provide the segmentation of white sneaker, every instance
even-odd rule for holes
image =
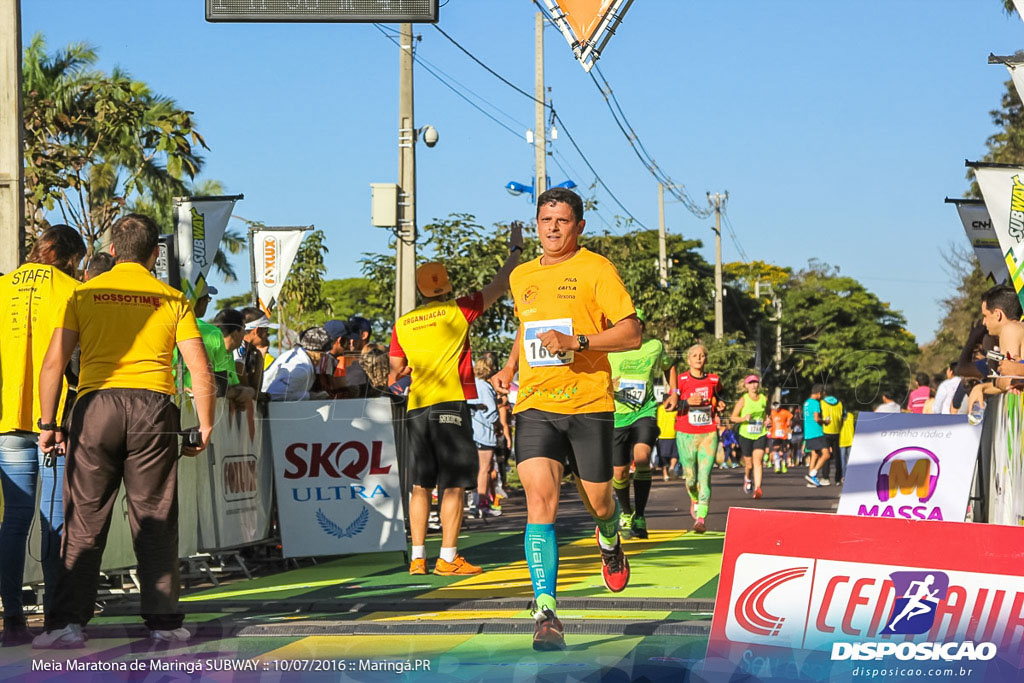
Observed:
[[[828,479],[822,479],[821,481],[821,485],[824,486],[830,486],[832,482]]]
[[[71,649],[84,647],[85,643],[85,639],[81,625],[77,624],[69,624],[62,629],[47,631],[35,637],[32,642],[33,649]]]
[[[185,627],[180,627],[172,630],[151,630],[151,639],[158,641],[172,643],[183,643],[188,641],[192,635]]]

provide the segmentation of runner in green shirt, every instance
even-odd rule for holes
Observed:
[[[658,439],[659,431],[656,418],[658,402],[654,393],[654,383],[662,381],[670,364],[661,341],[651,338],[646,338],[638,350],[608,354],[612,383],[615,390],[614,399],[613,476],[612,485],[621,507],[620,524],[622,537],[647,539],[648,535],[644,513],[652,485],[650,464],[651,452]],[[635,465],[633,484],[635,491],[635,508],[630,501],[630,463]],[[641,330],[645,329],[645,315],[638,308],[637,316],[641,323]]]

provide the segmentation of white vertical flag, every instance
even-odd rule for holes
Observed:
[[[1024,0],[1012,0],[1014,6],[1017,11],[1019,16],[1024,20]]]
[[[1012,81],[1019,96],[1024,100],[1024,64],[1018,63],[1006,63],[1006,67],[1010,74]]]
[[[236,200],[243,199],[243,195],[211,197],[174,197],[174,226],[176,238],[177,256],[180,268],[182,290],[193,302],[196,298],[196,293],[205,282],[234,207]]]
[[[251,247],[253,251],[254,282],[258,305],[268,317],[277,303],[280,292],[307,231],[313,227],[268,228],[264,227],[253,229]]]
[[[966,233],[985,277],[992,285],[1005,283],[1008,279],[1009,275],[999,242],[983,200],[971,199],[947,199],[945,202],[955,204]]]
[[[987,164],[979,162],[967,162],[968,166],[973,168],[989,214],[1010,279],[1019,297],[1024,301],[1022,290],[1024,286],[1024,168],[1002,164]]]

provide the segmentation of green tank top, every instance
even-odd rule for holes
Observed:
[[[750,416],[750,420],[741,424],[739,428],[739,434],[748,439],[757,439],[767,434],[769,430],[765,419],[767,396],[763,394],[757,399],[751,399],[749,394],[744,394],[743,399],[744,403],[740,413],[740,417]]]
[[[608,359],[612,377],[617,379],[614,396],[614,415],[615,427],[629,426],[638,419],[645,417],[655,417],[657,410],[657,401],[652,387],[665,369],[664,347],[661,341],[654,339],[647,339],[638,350],[624,352],[608,353]]]

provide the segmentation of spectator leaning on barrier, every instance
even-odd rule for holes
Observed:
[[[256,398],[257,392],[255,388],[246,385],[242,385],[235,371],[235,364],[233,358],[235,351],[243,344],[244,328],[244,321],[242,313],[233,309],[222,309],[217,315],[214,320],[215,329],[221,334],[226,353],[226,364],[228,368],[228,384],[226,396],[236,410],[246,410],[249,402]],[[215,363],[214,370],[218,370]]]
[[[244,307],[241,311],[243,318],[245,332],[242,345],[235,352],[236,363],[245,363],[245,354],[251,350],[257,351],[260,355],[264,371],[274,361],[274,357],[270,352],[269,329],[279,330],[279,325],[270,321],[261,309],[254,307]]]
[[[176,345],[192,376],[199,425],[197,445],[180,448],[183,455],[195,456],[205,448],[213,427],[215,389],[193,310],[182,293],[160,282],[149,272],[157,259],[159,229],[150,218],[133,213],[117,220],[110,230],[116,267],[78,287],[62,311],[40,372],[40,447],[45,453],[66,444],[65,529],[61,557],[63,564],[50,610],[46,613],[46,632],[34,638],[33,648],[68,648],[84,646],[83,626],[93,617],[100,566],[114,504],[123,479],[140,586],[142,615],[155,640],[181,643],[190,637],[177,606],[179,593],[177,481],[179,410],[173,401],[172,352]],[[76,343],[83,349],[79,393],[65,441],[55,422],[62,376]]]
[[[283,354],[270,366],[264,376],[263,385],[263,392],[267,393],[272,401],[287,401],[306,400],[312,398],[327,398],[326,392],[316,389],[317,369],[323,361],[323,356],[328,355],[331,345],[327,332],[321,327],[313,327],[307,329],[300,334],[299,344]]]
[[[226,347],[223,335],[216,325],[203,321],[202,317],[206,315],[212,294],[216,294],[217,290],[209,287],[204,283],[197,291],[198,296],[194,304],[193,309],[206,353],[212,369],[218,397],[226,396],[229,385],[238,384],[234,364]],[[192,389],[191,377],[187,369],[183,376],[183,383],[186,389]],[[172,367],[177,368],[177,350],[175,349],[172,361]]]
[[[23,265],[0,279],[0,319],[3,331],[0,340],[0,474],[4,504],[0,535],[0,596],[4,611],[4,629],[0,641],[4,647],[20,645],[31,641],[23,608],[22,593],[27,539],[36,507],[37,483],[41,485],[40,507],[41,537],[40,558],[45,585],[44,608],[50,607],[60,564],[60,537],[63,524],[63,458],[52,459],[52,464],[45,463],[37,447],[40,412],[37,380],[49,341],[60,322],[56,314],[65,305],[78,283],[73,277],[86,249],[79,232],[66,225],[57,225],[49,228],[40,235]],[[59,390],[63,409],[67,385],[62,381]],[[61,422],[63,410],[58,410],[52,421]]]
[[[344,398],[355,397],[365,392],[365,386],[368,382],[366,374],[358,360],[359,356],[358,352],[354,354],[350,351],[360,337],[360,333],[352,329],[346,321],[336,320],[330,320],[323,325],[332,343],[330,354],[336,362],[333,374],[333,395],[338,398]]]
[[[988,290],[982,297],[982,305],[983,323],[988,333],[998,339],[998,350],[1007,357],[998,366],[999,373],[1004,376],[994,381],[983,381],[972,389],[967,402],[967,412],[971,413],[975,405],[983,400],[983,395],[1003,393],[1009,389],[1011,381],[1024,375],[1024,324],[1020,320],[1022,312],[1021,302],[1013,289],[1004,285],[999,285]]]
[[[926,373],[921,372],[915,375],[915,389],[910,393],[907,406],[908,412],[921,414],[925,404],[930,395],[930,380]]]
[[[949,364],[944,373],[944,379],[940,382],[936,391],[935,399],[933,409],[933,414],[950,414],[952,412],[952,401],[957,389],[961,383],[961,378],[954,375],[958,363],[954,361]]]
[[[521,224],[513,222],[511,227],[510,254],[491,282],[478,292],[451,301],[452,286],[444,266],[435,262],[424,264],[417,269],[417,287],[426,302],[397,320],[394,326],[390,350],[392,376],[400,378],[411,367],[413,379],[408,396],[407,431],[409,444],[412,490],[409,512],[412,553],[410,574],[426,574],[425,543],[431,491],[436,485],[441,495],[442,540],[440,554],[433,571],[441,575],[480,574],[481,568],[470,563],[457,554],[457,541],[462,522],[464,489],[476,486],[480,460],[474,442],[467,400],[477,397],[468,342],[469,325],[485,310],[508,291],[509,275],[518,262],[523,243]]]

